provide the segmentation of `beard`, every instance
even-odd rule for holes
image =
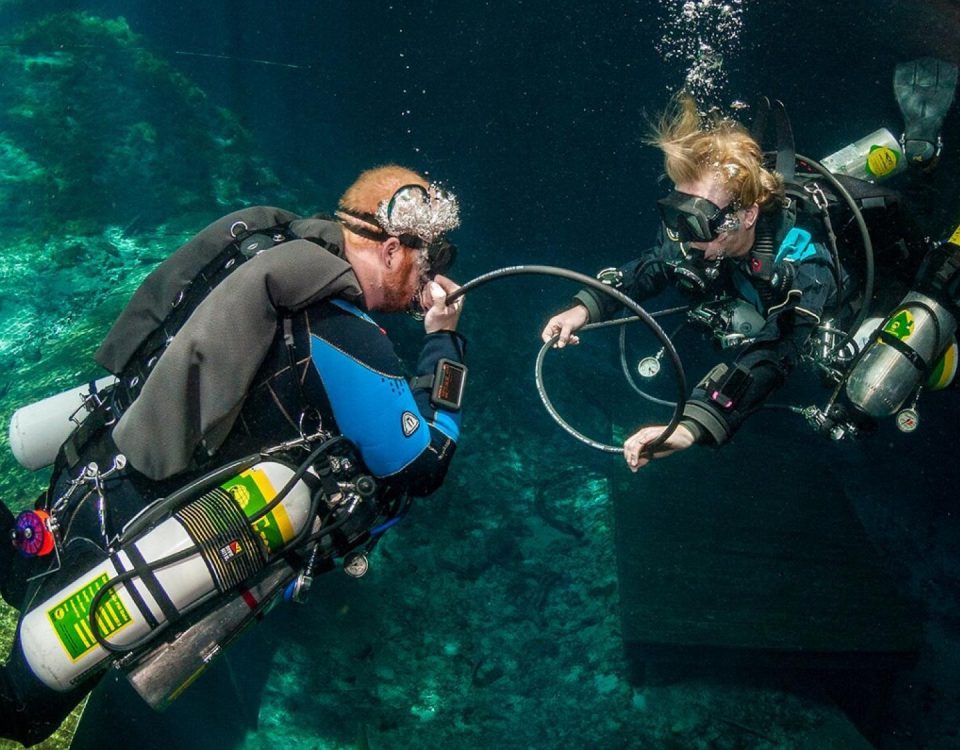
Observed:
[[[383,301],[380,309],[386,312],[404,312],[410,309],[415,295],[419,295],[422,290],[419,283],[419,274],[414,270],[417,263],[416,253],[405,253],[396,266],[383,276]]]

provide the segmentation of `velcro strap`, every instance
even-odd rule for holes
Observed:
[[[411,390],[416,390],[421,389],[432,390],[435,380],[435,372],[427,375],[420,375],[413,378],[409,381],[409,386]]]

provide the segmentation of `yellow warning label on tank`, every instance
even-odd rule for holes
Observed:
[[[266,472],[254,467],[220,485],[231,494],[247,517],[253,517],[266,506],[278,494]],[[274,553],[280,549],[295,536],[295,531],[282,502],[250,525],[257,532],[268,551]]]
[[[958,346],[956,340],[952,341],[938,361],[931,370],[930,374],[926,383],[926,387],[930,390],[941,390],[952,384],[957,372],[958,358]]]
[[[913,332],[915,320],[909,309],[901,309],[895,313],[883,328],[885,332],[902,341],[908,338]]]
[[[879,178],[885,177],[895,171],[899,157],[898,153],[889,147],[881,146],[872,146],[867,157],[866,170],[868,174],[874,177]]]
[[[105,572],[48,610],[47,615],[61,644],[74,662],[98,645],[91,627],[90,618],[91,605],[96,595],[110,579],[109,575]],[[114,587],[99,602],[96,614],[96,620],[100,636],[106,639],[133,621]]]
[[[960,226],[958,226],[950,237],[948,242],[955,245],[960,245]]]

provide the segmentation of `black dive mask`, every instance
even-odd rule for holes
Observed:
[[[705,198],[673,190],[668,196],[657,201],[658,208],[664,225],[671,239],[683,242],[709,242],[716,239],[720,234],[738,229],[740,225],[739,219],[735,216],[737,209],[735,202],[722,209]]]

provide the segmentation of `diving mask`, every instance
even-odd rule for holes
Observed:
[[[418,184],[408,184],[397,189],[391,198],[380,202],[375,214],[378,223],[389,235],[396,236],[405,244],[415,247],[431,244],[445,233],[459,226],[459,208],[455,195],[439,188],[435,183],[426,188]]]
[[[459,226],[459,205],[454,194],[443,190],[434,183],[427,187],[417,184],[410,184],[399,187],[390,198],[379,203],[375,213],[352,211],[341,207],[337,212],[339,220],[355,233],[376,241],[382,241],[391,236],[397,237],[404,246],[421,250],[420,262],[426,276],[430,278],[437,274],[445,274],[454,262],[457,250],[455,245],[445,239],[445,233]],[[379,227],[379,231],[374,231],[344,219],[345,215]]]
[[[682,242],[711,242],[724,233],[734,231],[740,227],[740,220],[736,215],[738,208],[735,201],[723,209],[705,198],[673,190],[668,196],[657,201],[659,212],[670,239]]]

